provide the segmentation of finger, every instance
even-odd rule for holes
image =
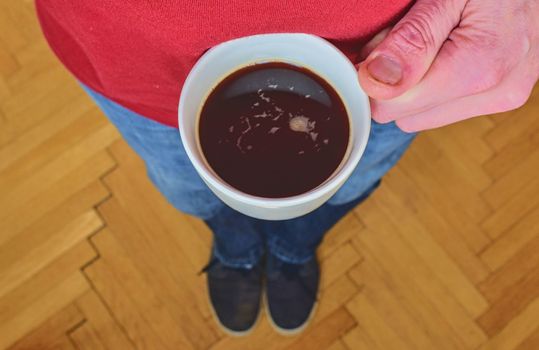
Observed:
[[[368,95],[376,99],[388,99],[401,95],[420,81],[428,70],[440,48],[448,37],[451,32],[459,22],[461,13],[467,0],[419,0],[379,45],[374,49],[366,60],[359,65],[359,79],[362,86]]]
[[[374,36],[361,50],[358,58],[361,61],[365,60],[369,55],[387,36],[392,28],[393,27],[389,27],[384,29]]]
[[[499,85],[494,89],[474,95],[459,98],[417,114],[397,120],[396,123],[401,129],[407,132],[413,132],[435,128],[473,117],[503,112],[516,109],[525,104],[529,97],[534,86],[536,79],[530,75],[523,75],[530,70],[526,63],[522,63]]]

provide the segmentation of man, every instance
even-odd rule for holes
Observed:
[[[322,2],[317,0],[227,1],[188,1],[36,0],[41,24],[52,48],[68,69],[75,75],[132,147],[144,159],[150,179],[176,208],[204,219],[214,233],[213,257],[206,268],[210,300],[219,323],[230,333],[240,335],[249,333],[259,316],[261,295],[265,294],[269,318],[277,330],[285,334],[296,333],[305,328],[315,306],[319,275],[315,252],[325,233],[331,226],[375,189],[384,173],[394,165],[412,141],[416,131],[437,127],[475,116],[515,109],[525,103],[539,75],[539,0],[417,0],[371,0]],[[359,165],[343,188],[323,206],[312,213],[293,220],[270,222],[249,218],[228,208],[209,191],[196,174],[183,150],[176,128],[177,103],[182,84],[191,67],[205,50],[221,42],[243,36],[270,32],[304,32],[321,36],[332,42],[357,64],[360,83],[370,96],[374,122],[367,149]]]

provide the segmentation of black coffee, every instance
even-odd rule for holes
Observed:
[[[349,138],[349,124],[346,110],[339,96],[329,84],[309,70],[284,63],[264,63],[242,68],[226,78],[211,92],[202,109],[199,127],[200,142],[204,156],[211,167],[224,181],[239,190],[251,195],[273,198],[288,197],[304,193],[318,186],[331,176],[345,156]]]

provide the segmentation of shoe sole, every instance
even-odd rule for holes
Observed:
[[[297,335],[302,332],[308,327],[312,320],[315,314],[318,305],[318,301],[315,301],[308,317],[304,323],[300,326],[296,328],[292,329],[286,329],[279,326],[276,323],[272,318],[267,297],[267,295],[264,290],[263,296],[264,308],[267,317],[269,322],[273,329],[278,333],[284,336],[293,336]]]
[[[208,298],[210,306],[210,310],[213,318],[216,323],[223,332],[231,336],[236,337],[243,337],[251,334],[260,321],[262,312],[262,307],[259,307],[257,316],[251,327],[243,331],[237,331],[230,329],[223,324],[220,320],[218,316],[214,306],[208,293]]]

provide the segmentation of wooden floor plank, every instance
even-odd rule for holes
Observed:
[[[485,265],[462,240],[456,239],[459,229],[446,223],[442,215],[432,209],[430,203],[426,202],[421,194],[418,194],[413,183],[409,180],[404,172],[397,166],[387,174],[385,184],[376,198],[387,216],[399,230],[403,236],[428,263],[446,284],[449,289],[458,290],[457,294],[461,303],[475,316],[481,314],[487,306],[485,302],[471,282],[476,283],[485,279],[489,272]]]
[[[84,141],[76,147],[69,150],[29,178],[6,190],[4,196],[0,198],[0,220],[5,220],[17,227],[26,221],[14,220],[16,213],[23,213],[28,216],[30,220],[35,219],[51,208],[62,203],[65,199],[95,180],[100,175],[115,165],[107,154],[98,150],[104,146],[89,146]],[[87,139],[88,142],[100,142],[104,139],[108,139],[110,128],[105,128],[98,133]],[[12,234],[9,230],[7,234],[9,239]],[[0,237],[4,241],[7,237]]]
[[[455,150],[457,151],[457,154],[464,153],[474,161],[479,164],[483,164],[494,156],[494,151],[487,142],[483,139],[484,135],[495,127],[495,123],[488,117],[484,117],[480,118],[474,118],[450,125],[444,128],[444,133],[451,138],[445,141],[450,144],[456,144]],[[491,175],[487,172],[489,176]]]
[[[413,143],[417,146],[406,152],[416,157],[412,158],[403,158],[408,160],[414,159],[414,168],[421,167],[428,172],[430,178],[434,180],[443,190],[443,194],[444,200],[449,202],[466,203],[466,212],[469,220],[473,222],[479,222],[491,213],[491,209],[479,194],[487,184],[482,176],[478,179],[473,179],[464,165],[460,165],[454,160],[447,158],[446,153],[441,150],[436,151],[437,146],[428,135],[419,135]],[[427,190],[434,190],[434,188],[428,187]]]
[[[328,347],[327,346],[327,350],[348,350],[348,349],[344,342],[340,339],[339,339],[333,343]]]
[[[6,76],[11,74],[17,70],[21,68],[20,67],[17,61],[10,51],[9,51],[2,45],[0,45],[0,76]]]
[[[31,85],[32,80],[41,73],[57,66],[57,57],[49,51],[50,49],[47,43],[40,41],[33,41],[20,50],[14,53],[15,58],[21,67],[25,69],[20,69],[6,77],[7,82],[11,91],[24,91],[27,85]]]
[[[28,41],[25,37],[20,30],[14,29],[16,30],[4,30],[0,31],[0,42],[2,43],[2,47],[4,47],[10,52],[15,52],[27,45]],[[9,15],[9,11],[0,11],[0,22],[7,28],[16,28],[20,27]],[[21,8],[18,3],[16,7],[9,7],[10,12],[18,12]]]
[[[6,117],[18,135],[22,134],[31,128],[37,123],[41,122],[53,114],[63,106],[67,100],[75,98],[81,94],[80,86],[64,68],[53,65],[32,76],[31,80],[24,84],[22,88],[13,93],[8,103],[1,106]],[[47,85],[47,89],[42,88]]]
[[[507,290],[517,285],[520,281],[524,280],[526,276],[534,272],[539,267],[539,254],[536,253],[539,251],[539,234],[534,239],[527,244],[519,253],[515,255],[506,263],[494,273],[486,280],[479,285],[479,288],[488,300],[492,302],[497,300],[505,294]]]
[[[339,337],[356,326],[356,321],[343,306],[335,311],[315,326],[312,329],[308,336],[300,337],[297,341],[287,348],[291,350],[316,349],[324,350],[329,348],[331,344],[340,338]]]
[[[13,214],[14,210],[19,208],[25,203],[38,195],[47,188],[55,184],[59,180],[85,163],[98,153],[118,136],[117,132],[111,124],[104,126],[98,131],[90,135],[73,147],[68,149],[52,161],[43,166],[29,177],[15,182],[7,182],[2,185],[3,195],[0,199],[0,212],[3,217]]]
[[[522,350],[539,349],[539,328],[537,328],[531,336],[530,336],[526,339],[520,344],[518,346],[515,350]]]
[[[12,133],[11,130],[5,130],[8,129],[12,129],[6,118],[2,110],[0,108],[0,122],[3,127],[0,131],[0,146],[3,146],[8,142]],[[11,97],[11,93],[5,81],[0,74],[0,100],[6,100]],[[1,147],[0,148],[1,153]]]
[[[358,327],[361,327],[364,331],[375,343],[380,349],[411,349],[385,322],[362,293],[360,293],[350,301],[346,306],[347,310],[354,316],[354,318],[358,323]],[[346,336],[348,337],[352,337],[353,333]]]
[[[98,179],[100,175],[114,167],[114,162],[107,153],[100,152],[80,167],[55,183],[27,202],[23,203],[19,208],[13,209],[11,215],[2,218],[3,229],[0,233],[0,245],[7,241],[24,232],[29,232],[41,230],[48,230],[49,226],[55,226],[66,223],[105,199],[110,193]],[[22,215],[25,220],[20,220]]]
[[[41,350],[64,349],[74,349],[69,342],[67,337],[66,332],[84,321],[83,315],[80,312],[74,305],[70,304],[59,311],[48,319],[44,321],[41,325],[26,336],[18,341],[8,349],[11,350],[24,350],[37,349]],[[67,345],[65,341],[68,341]]]
[[[159,220],[159,226],[166,234],[166,239],[172,241],[171,245],[181,249],[181,256],[187,258],[192,268],[191,273],[199,271],[207,262],[210,254],[211,242],[213,235],[206,225],[200,219],[181,213],[165,200],[145,175],[144,166],[141,160],[129,148],[125,142],[117,142],[111,148],[112,155],[119,160],[123,170],[122,176],[128,175],[128,186],[116,186],[117,181],[107,179],[108,185],[121,195],[123,190],[130,191],[129,186],[136,186],[141,197],[137,200],[152,208],[153,217]],[[204,317],[208,317],[210,314],[202,295],[197,295],[197,300],[202,309],[200,311]],[[201,280],[191,278],[190,282],[201,288]]]
[[[465,263],[471,279],[475,281],[484,277],[486,271],[479,261],[473,262],[475,258],[474,254],[481,250],[490,243],[489,237],[480,230],[479,225],[475,225],[463,215],[462,209],[466,206],[456,209],[451,201],[440,203],[443,191],[438,191],[441,196],[437,198],[436,190],[418,191],[418,182],[414,181],[413,177],[406,168],[406,162],[402,166],[398,165],[388,174],[385,182],[401,196],[404,208],[415,211],[415,215],[430,232],[433,237],[450,253],[457,262]],[[458,220],[468,220],[463,222]]]
[[[26,23],[27,25],[22,28],[17,27],[17,31],[28,41],[36,40],[34,39],[39,38],[41,34],[40,31],[39,26],[35,18],[35,14],[33,10],[33,6],[28,6],[28,3],[20,2],[22,3],[15,6],[1,3],[2,12],[6,14],[5,18],[10,20],[17,24],[20,23]]]
[[[466,265],[461,269],[445,252],[442,247],[436,243],[425,229],[413,219],[413,215],[409,215],[403,210],[399,210],[398,206],[387,205],[387,201],[395,201],[396,197],[388,191],[384,195],[376,198],[380,198],[378,203],[389,219],[394,220],[393,223],[401,237],[425,264],[441,283],[464,308],[469,315],[474,318],[480,315],[488,308],[488,304],[484,298],[463,272],[466,268]],[[400,227],[407,227],[404,230]],[[485,273],[482,277],[487,277]]]
[[[349,332],[344,336],[343,341],[346,345],[348,349],[361,350],[385,350],[380,348],[362,328],[361,326],[357,326]]]
[[[428,349],[438,347],[442,349],[446,348],[445,342],[443,337],[437,337],[436,333],[429,330],[433,325],[426,324],[418,317],[413,314],[417,313],[413,309],[400,294],[380,269],[375,262],[369,259],[349,271],[350,278],[359,284],[363,285],[362,293],[371,305],[375,308],[377,312],[394,332],[412,349]]]
[[[90,323],[84,323],[83,325],[76,329],[69,335],[72,340],[76,346],[80,350],[105,350],[108,348],[102,343],[98,334],[94,329]]]
[[[489,350],[493,349],[500,350],[509,350],[514,349],[527,339],[539,326],[539,298],[533,301],[527,308],[515,317],[511,321],[501,332],[497,334],[481,347],[480,350]]]
[[[216,340],[214,334],[203,331],[204,319],[203,314],[209,315],[208,307],[205,289],[204,276],[198,276],[201,266],[192,266],[183,251],[189,249],[185,242],[179,242],[174,236],[176,232],[169,232],[153,209],[139,203],[152,203],[145,200],[145,196],[139,196],[140,192],[129,186],[130,180],[126,174],[116,172],[107,178],[107,182],[111,188],[115,188],[117,196],[100,207],[100,211],[109,224],[114,235],[123,241],[127,252],[133,257],[137,257],[138,268],[142,270],[154,284],[160,286],[162,296],[166,299],[178,320],[182,318],[191,320],[184,327],[184,332],[194,344],[207,346]],[[197,302],[187,305],[181,300],[191,300]],[[208,251],[201,258],[207,259]],[[160,239],[155,239],[156,235],[160,235]]]
[[[121,283],[117,276],[108,268],[101,258],[84,271],[91,280],[97,291],[106,301],[107,305],[114,310],[115,317],[119,320],[131,340],[135,345],[137,349],[145,349],[150,345],[159,349],[173,349],[163,344],[163,336],[154,330],[154,327],[158,327],[168,320],[161,316],[153,324],[154,315],[164,311],[160,310],[154,310],[145,314],[149,303],[157,304],[154,300],[152,295],[146,294],[145,302],[141,297],[131,296],[130,291],[126,290],[124,284],[129,286],[147,288],[138,284],[132,284],[128,279],[125,283]],[[176,345],[189,349],[183,340]],[[129,279],[134,280],[141,277],[130,274]],[[139,289],[135,289],[133,294],[139,294]],[[169,340],[174,341],[174,334]],[[142,301],[138,302],[139,297]],[[148,317],[150,321],[146,321]]]
[[[496,240],[480,255],[485,264],[493,271],[501,267],[521,250],[525,249],[527,245],[537,237],[539,230],[539,205],[534,210],[530,211],[527,215],[507,232]]]
[[[497,180],[509,174],[518,165],[523,163],[529,155],[539,148],[539,122],[534,126],[529,127],[529,134],[525,137],[521,137],[513,139],[503,149],[499,151],[482,166],[493,180]]]
[[[521,311],[536,299],[539,298],[539,257],[537,253],[539,250],[539,234],[537,237],[479,286],[480,290],[491,303],[492,305],[490,309],[478,319],[478,322],[489,335],[493,335],[497,333],[517,315]]]
[[[65,279],[65,277],[73,274],[78,271],[84,265],[96,257],[96,253],[91,247],[87,241],[82,241],[71,249],[67,251],[57,259],[35,274],[29,279],[15,288],[10,292],[0,297],[0,324],[5,323],[16,316],[18,312],[39,299],[45,293],[51,290]]]
[[[183,329],[190,326],[187,318],[184,322],[178,321],[177,316],[169,303],[160,296],[161,286],[152,284],[147,281],[150,276],[141,273],[124,249],[108,229],[104,229],[94,236],[92,240],[100,253],[100,258],[84,270],[97,291],[106,303],[108,308],[113,311],[120,323],[126,331],[128,336],[137,348],[147,348],[147,344],[160,349],[192,349],[193,347],[184,334]]]
[[[110,310],[104,305],[97,294],[92,290],[82,296],[76,300],[75,304],[82,312],[86,320],[85,326],[98,338],[100,342],[105,348],[113,350],[116,349],[134,349],[134,347],[123,330],[113,317]],[[72,337],[80,348],[83,348],[78,340],[77,336],[73,337],[72,333]]]
[[[482,223],[482,228],[491,238],[496,239],[508,230],[524,217],[539,204],[539,196],[529,194],[539,193],[539,177],[536,177],[522,188],[519,192],[500,207]]]
[[[430,301],[446,322],[450,325],[452,330],[466,346],[473,348],[484,342],[486,337],[482,330],[474,323],[471,316],[458,301],[456,297],[425,264],[423,260],[414,252],[406,242],[396,234],[397,228],[393,225],[389,225],[380,208],[376,203],[376,194],[372,200],[360,206],[356,211],[368,228],[376,228],[377,232],[366,230],[371,234],[361,234],[358,239],[370,249],[372,255],[380,255],[379,263],[385,264],[392,273],[409,279],[409,284],[415,284],[423,297]]]
[[[500,332],[506,325],[532,302],[539,297],[539,265],[529,274],[523,279],[509,289],[498,299],[493,302],[493,306],[477,320],[488,335],[492,336]]]
[[[18,340],[40,326],[45,321],[70,303],[89,289],[89,286],[86,280],[79,271],[69,275],[68,277],[54,288],[48,292],[43,294],[41,298],[28,305],[15,316],[5,323],[0,326],[0,334],[3,334],[0,338],[0,349],[6,348],[12,345]]]
[[[67,102],[49,118],[46,118],[43,122],[38,123],[26,132],[18,137],[12,142],[0,148],[0,171],[2,171],[12,164],[32,151],[48,140],[54,137],[57,133],[75,120],[89,111],[96,108],[87,96],[80,95]]]
[[[420,152],[416,150],[418,148],[417,143],[405,155],[399,166],[403,171],[412,181],[417,191],[423,193],[430,205],[435,208],[438,212],[443,213],[444,219],[453,227],[458,229],[456,235],[466,243],[475,252],[480,252],[490,243],[490,239],[479,227],[476,223],[478,219],[473,217],[473,212],[468,210],[473,204],[465,201],[452,198],[447,192],[451,192],[452,188],[447,188],[444,183],[439,183],[433,174],[440,171],[434,167],[430,168],[426,166],[428,160],[421,159]],[[428,158],[443,157],[441,154],[431,154]],[[423,148],[422,152],[426,152]]]
[[[492,207],[496,209],[500,208],[505,203],[510,200],[524,188],[529,183],[537,177],[537,171],[539,168],[539,147],[534,152],[530,154],[519,163],[514,163],[515,165],[506,175],[500,178],[491,186],[483,192],[483,196]]]
[[[473,149],[467,149],[462,145],[457,142],[455,142],[453,137],[449,131],[445,132],[438,132],[432,131],[430,132],[425,132],[424,136],[427,137],[431,144],[441,149],[444,155],[444,164],[447,164],[451,166],[460,174],[467,174],[466,179],[476,191],[481,191],[486,189],[492,184],[492,180],[490,177],[484,170],[481,163],[476,160],[472,155],[477,150]]]
[[[0,296],[4,295],[32,276],[39,271],[92,234],[98,231],[104,224],[95,211],[91,210],[77,217],[61,229],[53,233],[50,237],[41,235],[41,232],[33,232],[34,237],[18,236],[0,247]],[[28,239],[35,241],[34,245],[29,249],[24,242]]]
[[[50,346],[50,347],[46,349],[41,349],[44,350],[77,350],[70,339],[67,337],[60,337],[55,340]]]
[[[98,132],[100,128],[107,126],[108,121],[94,109],[82,115],[72,123],[65,128],[30,151],[22,156],[19,152],[15,153],[17,158],[11,161],[9,166],[0,173],[0,188],[4,187],[8,188],[22,179],[28,178],[34,173],[52,161],[65,150],[75,146],[82,141],[89,135]],[[5,157],[9,159],[2,162],[7,164],[12,157]]]
[[[16,60],[23,69],[20,70],[23,71],[32,70],[33,67],[43,61],[52,61],[56,60],[55,55],[51,52],[47,42],[40,38],[36,38],[27,45],[19,50],[15,51],[13,54]],[[30,12],[35,13],[35,9],[32,9]]]
[[[326,288],[344,274],[352,267],[359,263],[361,260],[359,253],[348,243],[341,246],[328,257],[321,262],[321,269],[322,273],[320,282],[321,288]]]
[[[364,227],[354,214],[349,214],[339,221],[323,238],[323,243],[318,251],[319,258],[323,260],[334,253],[339,247],[345,244],[358,235]]]
[[[428,299],[413,280],[408,275],[396,270],[393,266],[393,264],[405,263],[400,261],[395,261],[393,257],[380,254],[378,248],[372,244],[370,237],[361,237],[353,240],[353,244],[366,256],[367,262],[371,261],[378,266],[377,273],[381,275],[384,282],[396,297],[403,308],[409,312],[411,317],[416,321],[415,323],[426,330],[431,338],[435,341],[438,347],[445,349],[460,349],[465,348],[465,344],[459,339],[458,330],[454,330],[440,311]],[[364,236],[378,235],[376,233],[365,230]],[[365,295],[368,296],[370,288],[366,285],[366,291]],[[358,275],[353,275],[355,281],[359,280]],[[400,317],[407,317],[405,314]]]

